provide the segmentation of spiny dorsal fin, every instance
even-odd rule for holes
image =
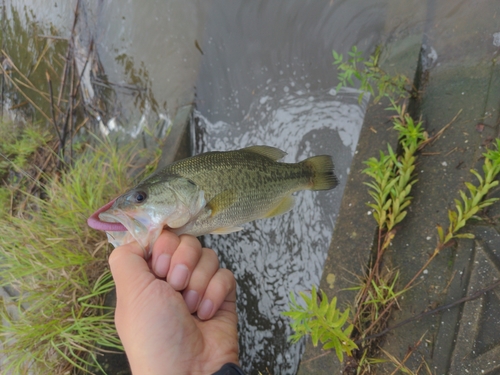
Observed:
[[[270,158],[270,159],[275,161],[279,160],[285,156],[286,152],[274,147],[262,145],[257,145],[259,146],[252,146],[245,148],[244,148],[240,151],[245,151],[254,153]]]
[[[210,209],[212,217],[229,207],[235,203],[237,199],[237,194],[235,190],[231,189],[230,190],[226,190],[220,193],[213,198],[207,203],[206,207]]]

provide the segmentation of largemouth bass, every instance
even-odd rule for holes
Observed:
[[[224,234],[234,232],[242,229],[241,225],[254,220],[280,215],[292,209],[294,205],[293,193],[302,190],[329,190],[337,185],[332,158],[327,155],[315,156],[298,163],[289,163],[277,162],[287,154],[276,148],[265,146],[252,146],[240,150],[221,152],[209,152],[178,161],[155,172],[130,190],[100,209],[89,218],[88,223],[93,228],[108,231],[108,237],[115,246],[135,240],[141,245],[148,257],[154,243],[164,228],[179,234],[189,234],[195,236],[207,234]]]

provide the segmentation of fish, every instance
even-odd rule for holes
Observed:
[[[314,156],[297,163],[286,163],[278,161],[287,154],[281,150],[270,146],[258,145],[230,151],[214,151],[201,154],[178,161],[154,172],[134,187],[98,210],[88,220],[88,225],[95,229],[107,231],[109,240],[116,246],[136,240],[144,251],[146,259],[150,256],[152,247],[162,230],[166,229],[179,235],[186,234],[197,236],[208,234],[225,234],[243,230],[243,224],[259,219],[269,218],[283,214],[291,210],[295,203],[294,193],[303,190],[329,190],[337,187],[338,181],[334,173],[334,164],[330,155]]]

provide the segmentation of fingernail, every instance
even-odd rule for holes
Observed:
[[[155,268],[155,274],[159,277],[163,278],[167,275],[170,264],[171,256],[167,254],[162,254],[156,259]]]
[[[212,312],[214,305],[212,301],[208,299],[205,299],[200,305],[199,309],[198,310],[198,317],[201,319],[207,319],[211,316],[210,315]]]
[[[188,278],[189,274],[188,268],[184,265],[182,264],[178,264],[173,270],[171,276],[168,281],[172,287],[176,290],[180,290],[184,289],[187,285]]]
[[[193,290],[189,290],[184,296],[184,299],[186,303],[188,309],[191,314],[195,311],[199,301],[199,295],[197,291]]]

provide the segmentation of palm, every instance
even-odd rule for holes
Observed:
[[[180,293],[173,290],[168,283],[151,278],[141,294],[137,299],[135,304],[140,306],[133,317],[133,322],[120,321],[121,307],[119,303],[116,312],[116,325],[128,325],[133,327],[126,337],[121,337],[127,352],[131,350],[130,346],[140,347],[141,355],[141,364],[131,363],[132,368],[144,368],[143,362],[149,362],[151,367],[151,374],[166,374],[165,368],[177,374],[188,373],[211,374],[219,369],[222,363],[238,362],[237,321],[235,302],[224,302],[213,318],[205,321],[199,320],[195,314],[190,315]],[[178,363],[177,369],[168,369],[171,363]]]
[[[201,321],[195,317],[192,317],[199,331],[204,344],[202,358],[204,358],[204,364],[211,367],[217,367],[212,371],[215,372],[220,366],[220,361],[223,357],[228,359],[223,362],[234,362],[238,360],[238,348],[236,324],[237,318],[235,312],[219,310],[211,320],[205,321]],[[216,363],[212,364],[215,359]]]

